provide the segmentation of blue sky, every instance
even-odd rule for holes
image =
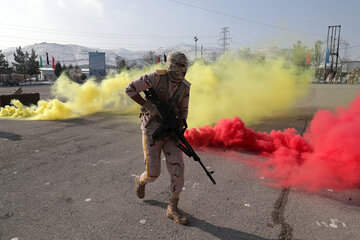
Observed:
[[[328,25],[342,25],[342,40],[347,41],[349,55],[360,55],[360,32],[359,17],[360,1],[352,0],[335,1],[331,0],[312,1],[308,0],[297,1],[287,0],[223,0],[134,0],[130,1],[114,0],[16,0],[8,1],[0,0],[0,49],[42,42],[55,42],[65,44],[77,44],[91,47],[108,48],[126,48],[132,50],[147,50],[170,46],[181,43],[194,44],[194,36],[199,36],[198,44],[207,47],[217,47],[221,27],[229,27],[231,40],[231,48],[248,47],[254,49],[268,46],[289,47],[299,39],[311,48],[316,40],[326,40]],[[346,45],[342,44],[342,52]]]

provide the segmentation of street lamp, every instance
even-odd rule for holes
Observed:
[[[197,57],[197,43],[198,39],[196,35],[194,38],[195,44],[195,60]]]

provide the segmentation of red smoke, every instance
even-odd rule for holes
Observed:
[[[205,147],[239,151],[244,150],[256,151],[269,158],[262,162],[256,161],[255,165],[263,176],[271,180],[271,184],[278,186],[286,186],[299,187],[311,191],[316,191],[327,188],[340,189],[347,189],[360,187],[360,95],[353,101],[346,109],[338,108],[335,113],[325,110],[318,111],[315,115],[303,138],[293,129],[286,129],[282,132],[274,130],[270,133],[261,133],[245,127],[244,123],[237,117],[233,119],[222,119],[213,127],[206,126],[198,129],[189,129],[185,135],[189,142],[195,147]]]

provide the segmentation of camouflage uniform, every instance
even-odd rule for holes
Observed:
[[[178,142],[171,136],[161,140],[152,140],[152,134],[160,125],[161,120],[155,106],[146,101],[142,106],[142,120],[141,124],[143,143],[144,158],[146,169],[140,176],[136,176],[135,181],[137,197],[142,198],[145,196],[145,185],[156,180],[159,176],[161,171],[161,150],[164,153],[168,171],[171,177],[170,190],[171,191],[170,202],[166,214],[167,217],[172,219],[181,224],[188,224],[188,220],[177,208],[177,204],[179,200],[179,195],[184,185],[184,165],[182,152],[177,146]],[[188,114],[188,110],[190,83],[184,79],[187,68],[187,61],[185,55],[179,52],[174,52],[169,55],[168,62],[168,70],[160,70],[144,75],[133,81],[126,87],[125,91],[128,96],[132,98],[147,89],[153,88],[161,100],[167,101],[176,113],[178,118],[186,120]]]
[[[184,184],[184,164],[181,150],[177,146],[177,142],[172,137],[157,141],[153,140],[152,137],[153,132],[160,126],[160,116],[156,115],[152,116],[146,109],[142,108],[142,119],[141,126],[143,138],[143,146],[146,169],[141,175],[140,178],[141,182],[147,183],[155,181],[159,177],[161,169],[161,162],[160,160],[161,150],[165,153],[167,168],[171,176],[171,184],[170,188],[172,192],[181,192]],[[175,111],[180,119],[187,119],[190,83],[185,80],[181,82],[176,82],[170,81],[168,74],[166,70],[156,70],[158,71],[140,77],[134,81],[130,83],[126,89],[126,93],[130,97],[149,88],[153,88],[160,98],[160,99],[168,101]]]

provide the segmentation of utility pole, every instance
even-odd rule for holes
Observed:
[[[339,54],[340,37],[341,25],[338,25],[334,26],[330,26],[328,27],[327,44],[327,48],[329,51],[330,64],[330,68],[329,73],[333,73],[334,72],[336,74],[338,64]],[[328,73],[326,73],[326,67],[327,63],[325,59],[325,75],[327,78]],[[334,61],[334,56],[335,58],[335,70],[333,69]],[[329,41],[330,39],[330,43]]]
[[[195,44],[195,59],[197,59],[197,43],[198,39],[196,35],[194,38]]]
[[[203,45],[201,45],[201,60],[203,57]]]
[[[222,52],[223,53],[224,53],[228,50],[230,45],[229,40],[231,40],[232,39],[228,36],[230,36],[229,27],[225,27],[221,29],[220,36],[219,40],[218,40],[220,48],[221,48]]]

